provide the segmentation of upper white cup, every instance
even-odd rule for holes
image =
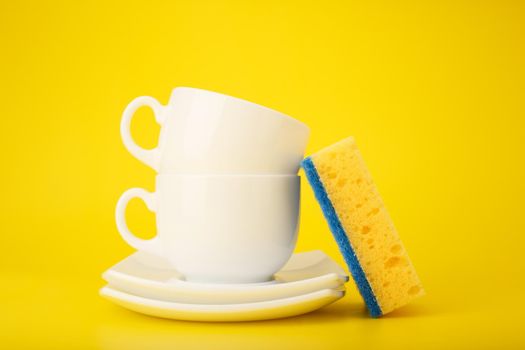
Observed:
[[[131,154],[160,173],[213,174],[296,174],[299,169],[309,135],[309,129],[305,124],[274,110],[234,97],[195,88],[180,87],[174,89],[167,105],[163,106],[155,98],[144,96],[134,99],[126,108],[123,114],[121,125],[121,134],[124,144]],[[157,147],[150,150],[143,149],[135,143],[130,133],[131,120],[136,110],[142,106],[148,106],[154,111],[156,121],[162,126]]]

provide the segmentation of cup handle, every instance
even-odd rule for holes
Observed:
[[[144,163],[159,172],[160,160],[160,151],[159,146],[149,150],[143,148],[136,144],[131,134],[130,128],[132,119],[137,109],[143,106],[148,106],[153,110],[156,122],[162,126],[164,121],[164,111],[165,107],[160,104],[155,98],[147,96],[142,96],[136,98],[128,104],[123,113],[120,130],[123,142],[126,148],[131,154]]]
[[[161,247],[159,243],[158,235],[150,239],[145,240],[134,235],[128,228],[125,217],[125,211],[130,200],[134,198],[139,198],[143,200],[150,211],[156,212],[155,203],[155,194],[140,188],[131,188],[123,193],[117,202],[116,211],[116,220],[117,228],[124,241],[128,243],[132,247],[140,251],[144,251],[156,255],[161,255]]]

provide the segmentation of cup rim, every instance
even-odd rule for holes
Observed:
[[[298,174],[225,174],[217,173],[219,174],[207,173],[159,173],[155,175],[158,178],[172,177],[189,178],[299,178],[302,177]]]
[[[303,128],[305,132],[309,135],[310,133],[310,129],[308,125],[292,117],[274,109],[265,106],[242,98],[229,95],[215,91],[186,86],[179,86],[181,87],[176,87],[172,89],[172,95],[177,90],[184,90],[197,91],[203,93],[218,95],[233,100],[262,109],[269,111],[278,115],[283,118],[292,122]]]

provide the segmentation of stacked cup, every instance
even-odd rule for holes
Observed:
[[[300,179],[297,175],[309,135],[308,126],[281,113],[247,101],[217,93],[193,88],[175,88],[167,105],[163,106],[153,97],[138,97],[129,104],[124,112],[121,124],[121,133],[124,144],[131,154],[157,171],[155,194],[140,188],[129,189],[119,199],[116,211],[117,227],[124,240],[134,248],[165,258],[189,281],[225,283],[248,283],[268,281],[289,259],[294,249],[298,231],[300,188]],[[161,128],[158,146],[150,150],[143,149],[134,142],[130,132],[131,119],[138,108],[143,106],[151,107]],[[144,240],[131,233],[127,226],[124,213],[128,202],[135,197],[142,199],[150,210],[156,213],[157,235],[152,239]]]

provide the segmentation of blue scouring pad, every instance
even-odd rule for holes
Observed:
[[[342,254],[349,268],[351,274],[367,306],[372,317],[380,317],[382,313],[366,277],[351,246],[344,229],[330,200],[326,192],[314,165],[310,157],[303,160],[302,165],[308,180],[314,192],[316,198],[320,206]]]

